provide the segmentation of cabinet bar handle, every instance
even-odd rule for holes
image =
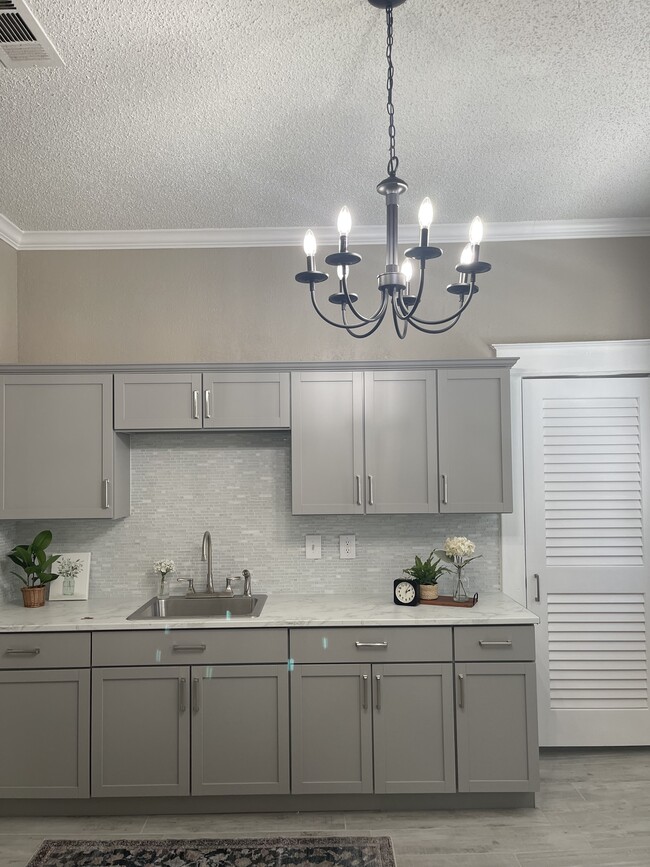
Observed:
[[[194,389],[193,394],[193,419],[199,419],[199,391]]]
[[[186,678],[179,678],[179,712],[184,713],[186,709]]]
[[[110,507],[109,497],[109,493],[110,479],[103,479],[103,509],[109,509]]]
[[[356,490],[357,492],[356,497],[357,501],[357,505],[362,505],[361,498],[361,476],[356,474]]]
[[[539,574],[535,573],[534,576],[533,576],[536,582],[536,591],[534,599],[534,601],[539,602],[540,600],[540,578]]]
[[[198,713],[200,709],[200,682],[198,678],[194,678],[192,691],[193,695],[193,709],[195,713]]]
[[[387,648],[388,646],[388,641],[378,642],[365,642],[355,641],[356,648],[371,647],[378,647]]]
[[[448,504],[448,478],[447,474],[442,474],[442,504]]]
[[[363,695],[362,706],[365,711],[368,707],[368,675],[362,675]]]
[[[10,649],[5,650],[5,655],[26,655],[35,656],[40,653],[40,648]]]
[[[464,708],[464,674],[458,674],[458,708]]]
[[[375,676],[376,684],[376,709],[379,710],[381,709],[381,678],[380,674]]]
[[[211,419],[210,399],[211,395],[210,390],[205,390],[204,396],[205,402],[205,414],[207,419]]]
[[[373,482],[373,476],[368,474],[368,499],[369,505],[374,505]]]
[[[206,644],[188,645],[173,644],[173,651],[202,652],[206,650]]]
[[[491,641],[487,641],[479,640],[478,644],[482,647],[512,647],[512,640]]]

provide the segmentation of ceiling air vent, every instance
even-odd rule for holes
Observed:
[[[56,50],[23,0],[0,0],[0,62],[9,68],[41,66],[62,66],[63,63]]]

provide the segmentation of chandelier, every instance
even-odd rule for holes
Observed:
[[[339,249],[325,258],[326,263],[336,268],[340,291],[329,296],[329,302],[339,309],[340,321],[331,320],[317,305],[315,286],[329,279],[329,275],[316,269],[315,260],[317,245],[313,232],[308,230],[304,239],[304,251],[307,258],[307,269],[295,275],[296,282],[309,285],[311,301],[316,313],[328,324],[345,330],[355,338],[367,338],[379,328],[390,307],[396,333],[401,340],[405,337],[409,324],[419,331],[431,334],[438,334],[450,330],[458,321],[479,289],[475,275],[491,270],[491,265],[479,259],[483,229],[481,220],[477,216],[471,223],[468,243],[463,250],[456,270],[459,275],[458,281],[447,286],[447,292],[458,297],[459,305],[454,313],[439,319],[429,320],[417,316],[423,296],[426,263],[443,255],[440,248],[429,244],[429,230],[433,217],[433,205],[428,197],[423,200],[418,215],[420,227],[419,244],[406,250],[403,265],[398,266],[398,220],[399,198],[409,187],[397,174],[399,162],[396,154],[393,91],[394,68],[392,58],[393,34],[393,8],[402,4],[406,0],[368,0],[375,8],[386,9],[387,100],[389,149],[388,176],[377,185],[377,191],[386,199],[386,270],[378,276],[379,303],[375,312],[367,317],[356,308],[359,296],[348,290],[349,269],[361,261],[361,256],[347,249],[352,220],[348,208],[343,206],[338,218]],[[418,262],[418,277],[414,280],[413,260]]]

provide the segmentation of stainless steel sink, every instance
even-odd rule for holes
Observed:
[[[164,598],[154,597],[128,616],[126,620],[148,620],[159,619],[166,620],[192,618],[212,619],[221,618],[226,619],[235,618],[258,617],[262,610],[267,599],[266,595],[224,597],[220,596],[198,596],[168,597]]]

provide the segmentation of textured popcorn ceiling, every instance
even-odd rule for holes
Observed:
[[[381,224],[383,202],[373,189],[386,170],[384,15],[363,0],[184,0],[137,0],[30,0],[30,5],[67,65],[57,69],[0,69],[0,211],[23,230],[164,229],[323,225],[332,223],[341,204],[348,202],[356,224]],[[414,223],[420,198],[431,195],[440,223],[462,222],[479,212],[488,220],[501,221],[640,217],[650,215],[650,173],[648,116],[650,4],[647,0],[410,0],[395,11],[396,115],[400,174],[411,187],[402,201],[404,222]]]

